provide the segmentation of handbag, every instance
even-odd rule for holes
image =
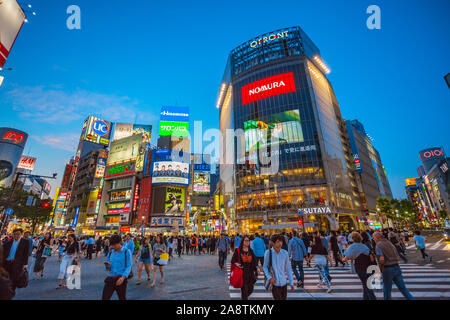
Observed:
[[[169,254],[165,253],[162,253],[160,256],[160,257],[157,263],[160,265],[167,265],[169,258]]]
[[[16,285],[17,288],[23,288],[27,287],[29,279],[28,271],[25,269],[17,276],[15,285]]]
[[[268,269],[272,277],[273,279],[274,277],[274,275],[272,265],[272,249],[270,249],[269,252],[269,262]],[[272,291],[273,287],[273,285],[267,277],[265,275],[264,286],[267,291]]]
[[[44,257],[51,257],[52,249],[53,248],[47,247],[45,248],[44,249],[42,255]]]
[[[243,286],[243,269],[237,266],[233,263],[231,266],[230,271],[230,284],[235,288],[242,288]],[[237,248],[238,258],[238,263],[241,264],[240,257],[240,250],[241,249]]]

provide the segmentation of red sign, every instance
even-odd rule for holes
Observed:
[[[124,233],[129,233],[130,231],[130,227],[122,227],[121,226],[120,231]]]
[[[12,141],[13,143],[18,144],[24,140],[24,135],[20,133],[12,131],[8,131],[3,138],[3,139]]]
[[[135,187],[134,197],[133,204],[133,210],[131,211],[135,212],[137,208],[137,202],[139,198],[139,184],[136,184]]]
[[[140,196],[139,203],[139,207],[137,215],[138,223],[146,223],[148,220],[148,215],[150,210],[151,188],[151,177],[146,177],[142,179]]]
[[[242,87],[242,104],[244,105],[252,102],[258,100],[272,96],[278,95],[284,93],[295,92],[295,86],[293,74],[292,72],[289,72],[266,78],[254,82]]]
[[[68,164],[65,169],[63,179],[61,184],[61,188],[68,188],[69,183],[71,175],[72,170],[72,166]]]
[[[20,168],[28,170],[33,170],[35,166],[36,158],[28,156],[22,156],[18,166],[18,168]]]
[[[441,149],[438,149],[434,150],[430,150],[423,153],[423,157],[428,158],[436,157],[440,157],[443,156],[443,153]]]

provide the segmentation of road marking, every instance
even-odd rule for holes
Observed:
[[[432,246],[428,249],[430,249],[433,250],[438,248],[440,245],[440,243],[444,240],[443,238],[437,242]]]

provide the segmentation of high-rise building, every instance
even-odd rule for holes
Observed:
[[[323,60],[319,50],[300,27],[291,27],[267,33],[245,42],[231,51],[219,91],[217,106],[220,110],[220,128],[222,135],[222,143],[219,187],[223,200],[225,213],[235,224],[230,226],[238,231],[252,232],[262,229],[270,232],[297,227],[299,222],[308,230],[341,228],[350,230],[357,227],[356,217],[361,211],[355,178],[352,172],[354,168],[347,145],[348,140],[345,126],[336,97],[327,76],[330,71]],[[303,221],[298,221],[299,208],[303,216]]]
[[[346,120],[347,131],[350,142],[352,156],[356,170],[356,175],[362,204],[362,208],[364,212],[371,215],[375,219],[377,215],[377,197],[386,197],[392,200],[392,194],[388,180],[379,153],[374,147],[370,138],[366,132],[362,123],[357,120]]]
[[[9,187],[12,185],[15,171],[18,166],[22,156],[24,148],[28,138],[28,134],[20,130],[12,128],[8,128],[2,127],[0,130],[0,187]]]

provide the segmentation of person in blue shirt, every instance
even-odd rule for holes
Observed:
[[[241,238],[239,235],[239,233],[237,233],[234,239],[234,247],[235,249],[239,247],[240,246]]]
[[[132,255],[134,252],[135,245],[133,240],[131,236],[131,234],[127,234],[126,237],[124,245],[130,252]]]
[[[126,296],[127,280],[132,268],[132,259],[131,252],[127,248],[122,246],[122,238],[116,234],[111,237],[110,243],[111,249],[104,266],[109,272],[108,276],[105,280],[102,296],[102,300],[110,300],[114,292],[117,292],[119,300],[126,300]]]
[[[283,241],[283,237],[280,235],[276,235],[272,237],[273,247],[266,251],[264,259],[264,267],[263,269],[266,277],[272,285],[272,293],[274,300],[286,300],[287,296],[287,282],[286,277],[288,278],[290,286],[290,292],[294,292],[294,288],[291,265],[289,259],[289,255],[286,250],[282,249]],[[269,267],[270,261],[271,260],[271,268]],[[272,259],[269,259],[271,255]]]
[[[432,257],[428,255],[425,251],[426,246],[425,244],[426,238],[420,235],[421,234],[419,230],[415,231],[415,235],[413,238],[414,241],[416,245],[416,248],[421,251],[422,256],[424,260],[427,258],[428,258],[430,262],[432,261]]]
[[[255,238],[251,243],[251,248],[253,251],[256,257],[256,264],[257,268],[260,262],[262,267],[264,264],[264,255],[266,250],[266,246],[263,239],[261,239],[259,234],[257,233],[255,234]]]
[[[92,255],[94,251],[95,240],[94,239],[91,235],[88,240],[87,240],[85,244],[87,245],[87,254],[86,258],[90,260],[92,260]]]
[[[302,240],[297,237],[297,232],[295,229],[293,232],[293,237],[289,240],[288,245],[288,252],[291,259],[291,266],[296,277],[297,281],[297,287],[304,287],[304,279],[303,260],[307,255],[307,251],[305,246]]]
[[[224,234],[221,234],[219,240],[218,238],[216,246],[218,250],[219,262],[220,269],[222,269],[224,268],[224,264],[226,260],[229,247],[229,243],[225,237],[224,238]]]

